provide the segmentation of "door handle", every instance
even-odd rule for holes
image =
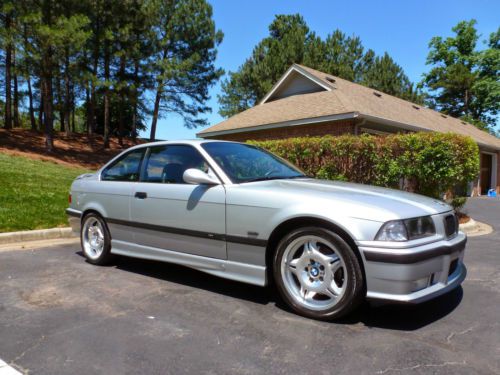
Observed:
[[[140,199],[146,199],[147,197],[147,193],[145,192],[136,192],[135,194],[135,198]]]

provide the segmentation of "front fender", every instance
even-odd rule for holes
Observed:
[[[351,217],[342,213],[331,212],[329,209],[317,206],[299,204],[291,206],[278,210],[270,217],[266,227],[265,235],[268,239],[273,230],[285,222],[291,220],[299,218],[311,218],[323,220],[331,223],[342,229],[355,241],[372,240],[382,225],[382,222],[370,220]]]

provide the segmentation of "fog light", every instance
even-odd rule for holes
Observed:
[[[430,277],[427,277],[423,278],[413,281],[413,286],[412,291],[415,292],[421,290],[425,288],[429,285]]]

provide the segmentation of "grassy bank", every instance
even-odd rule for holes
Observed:
[[[72,168],[45,161],[32,160],[27,158],[0,154],[0,232],[49,228],[68,225],[65,210],[68,205],[68,193],[72,181],[76,176],[89,171],[81,168]]]

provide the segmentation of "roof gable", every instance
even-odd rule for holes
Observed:
[[[332,90],[333,86],[327,82],[306,71],[306,70],[294,63],[284,74],[262,100],[260,104],[267,103],[276,100],[286,98],[291,96]]]
[[[264,98],[260,104],[237,114],[217,124],[198,133],[198,136],[205,137],[215,136],[220,134],[253,131],[272,126],[273,128],[330,121],[347,118],[356,118],[362,121],[384,124],[395,128],[417,131],[429,131],[452,132],[472,137],[478,144],[494,150],[500,150],[500,139],[464,121],[376,90],[301,65],[293,64],[268,94]],[[300,94],[295,90],[291,90],[287,79],[295,80],[300,76],[319,86],[318,92],[310,91],[306,94]],[[287,93],[290,95],[281,97]]]

